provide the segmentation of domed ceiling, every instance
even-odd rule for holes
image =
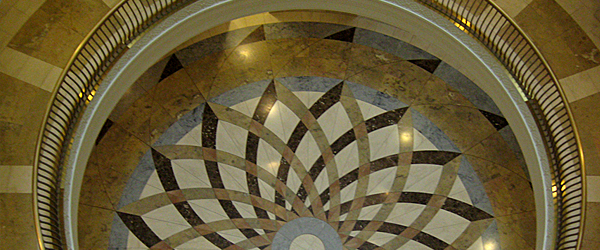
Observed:
[[[403,41],[366,29],[338,24],[310,22],[279,22],[246,27],[207,37],[175,52],[154,66],[137,81],[119,103],[102,130],[86,170],[79,210],[79,242],[82,249],[484,249],[533,249],[535,244],[535,216],[532,192],[519,149],[510,127],[493,101],[470,80],[441,60]]]

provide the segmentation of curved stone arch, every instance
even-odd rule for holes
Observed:
[[[553,238],[554,212],[552,200],[550,172],[544,146],[535,122],[513,81],[500,63],[484,48],[475,40],[458,29],[449,21],[421,4],[408,0],[396,0],[392,1],[374,0],[323,1],[317,0],[296,1],[258,0],[208,0],[195,2],[170,16],[150,30],[126,52],[108,73],[96,96],[83,115],[74,139],[72,151],[78,153],[70,157],[65,186],[65,223],[67,243],[70,249],[78,249],[76,220],[77,222],[78,200],[85,167],[95,139],[108,115],[131,84],[148,68],[179,45],[206,30],[233,19],[264,12],[300,9],[313,10],[325,10],[349,13],[379,21],[419,35],[433,44],[445,48],[463,61],[469,62],[469,75],[479,87],[489,94],[511,125],[525,156],[534,189],[537,216],[537,249],[547,249],[551,247]]]

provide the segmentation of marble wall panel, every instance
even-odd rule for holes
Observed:
[[[37,239],[34,227],[32,205],[32,194],[8,194],[2,193],[0,196],[0,218],[0,236],[0,245],[6,249],[37,249]]]

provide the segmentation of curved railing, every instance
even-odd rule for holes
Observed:
[[[553,188],[557,215],[556,236],[556,249],[579,249],[585,212],[585,178],[583,158],[578,135],[568,104],[555,76],[541,54],[518,26],[499,8],[489,0],[416,0],[448,18],[459,28],[478,40],[494,54],[513,76],[523,93],[536,119],[546,146],[552,168]],[[187,4],[198,0],[125,0],[115,7],[98,23],[77,49],[59,80],[41,130],[35,157],[34,198],[35,221],[40,249],[64,249],[60,210],[62,195],[61,189],[62,167],[68,158],[74,130],[105,73],[136,38],[155,23]]]
[[[513,20],[492,1],[470,0],[417,0],[442,14],[455,23],[457,27],[478,40],[492,52],[506,68],[517,82],[538,125],[547,150],[552,171],[553,185],[552,189],[557,217],[555,249],[579,249],[581,245],[585,214],[586,191],[585,186],[585,170],[582,150],[577,129],[565,95],[556,77],[547,62],[532,42]]]
[[[187,3],[191,0],[128,0],[123,1],[112,9],[92,30],[76,50],[59,79],[59,83],[53,93],[52,101],[47,109],[42,128],[39,135],[34,164],[35,170],[33,191],[35,223],[40,249],[63,249],[61,217],[60,213],[62,202],[61,181],[63,177],[63,166],[67,160],[75,128],[82,114],[89,102],[93,97],[103,75],[136,38],[154,24]]]

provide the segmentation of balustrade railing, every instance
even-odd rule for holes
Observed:
[[[515,79],[523,93],[541,131],[549,157],[552,170],[554,199],[557,214],[556,237],[556,249],[579,249],[585,213],[585,171],[581,146],[574,121],[564,94],[557,79],[547,63],[531,41],[509,16],[489,0],[416,0],[446,17],[460,29],[477,39],[494,54]],[[113,8],[93,29],[77,49],[60,78],[49,107],[39,136],[35,159],[34,194],[34,214],[40,249],[64,249],[61,218],[62,191],[61,186],[63,166],[68,158],[74,130],[84,110],[92,99],[103,76],[134,40],[155,23],[187,4],[202,0],[125,0]]]

